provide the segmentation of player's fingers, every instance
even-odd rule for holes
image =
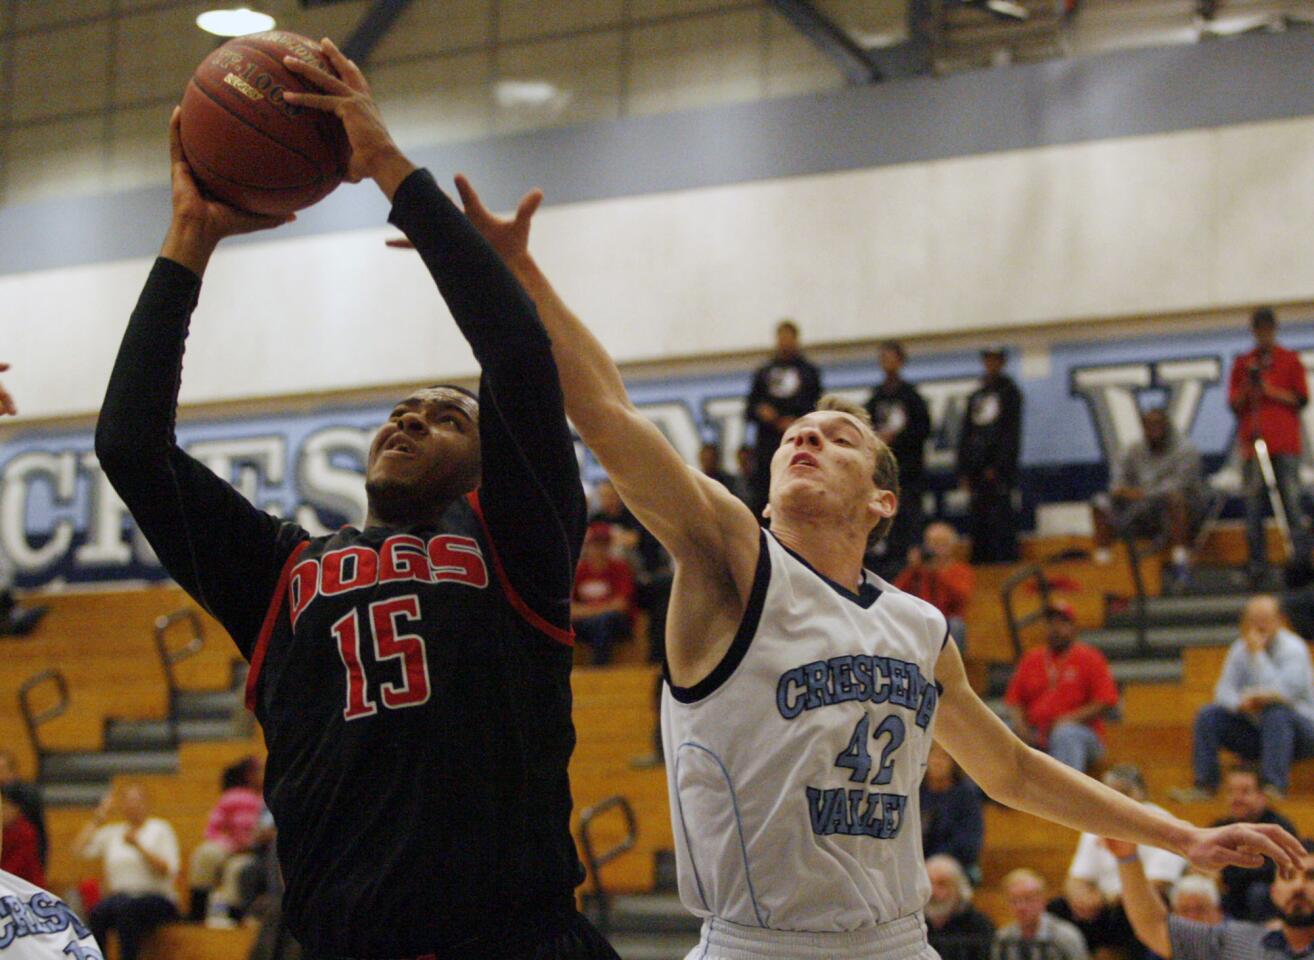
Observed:
[[[1298,870],[1307,854],[1302,843],[1283,828],[1275,824],[1257,824],[1254,828],[1269,838],[1280,847],[1285,855],[1283,859],[1275,861],[1281,864],[1285,863],[1294,869]]]
[[[535,188],[525,195],[520,202],[516,215],[516,223],[523,224],[530,220],[543,201],[544,195],[541,189]]]
[[[341,96],[353,92],[350,86],[342,80],[323,70],[316,65],[308,63],[296,57],[288,55],[284,57],[284,64],[293,72],[314,84],[323,91]]]
[[[181,120],[181,106],[175,106],[171,114],[169,130],[169,143],[171,163],[177,163],[183,160],[180,132]]]
[[[1278,863],[1288,859],[1288,854],[1278,843],[1264,832],[1252,828],[1247,830],[1244,840],[1242,849],[1259,855],[1266,856]]]
[[[355,89],[363,91],[369,88],[363,73],[357,64],[343,53],[330,38],[326,37],[321,39],[321,48],[342,79]]]
[[[342,96],[290,91],[285,91],[284,96],[289,103],[298,106],[303,106],[322,111],[335,113],[345,101]]]
[[[413,250],[415,248],[413,243],[408,238],[402,237],[400,238],[390,238],[385,241],[385,245],[392,248]]]
[[[0,372],[6,371],[10,368],[10,364],[5,362],[0,362]]]
[[[458,173],[455,177],[455,184],[462,201],[463,207],[468,218],[488,218],[490,214],[483,204],[480,197],[464,174]]]

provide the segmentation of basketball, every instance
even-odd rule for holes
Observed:
[[[283,57],[291,55],[333,73],[317,42],[288,31],[272,31],[235,38],[211,52],[196,70],[188,84],[181,105],[181,142],[187,160],[203,190],[218,200],[256,214],[283,215],[308,207],[329,194],[343,179],[349,158],[349,144],[340,122],[334,115],[288,103],[283,96],[285,90],[314,92],[314,87],[285,68]]]

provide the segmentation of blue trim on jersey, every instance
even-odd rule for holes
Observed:
[[[841,597],[865,609],[868,609],[879,599],[883,592],[879,587],[867,580],[867,573],[865,568],[862,572],[863,579],[857,593],[845,587],[816,570],[806,559],[775,537],[777,543],[788,553],[797,560]]]
[[[663,660],[663,674],[675,700],[686,704],[696,702],[707,697],[727,681],[745,657],[758,628],[765,603],[771,572],[769,548],[764,530],[759,536],[759,554],[750,595],[734,640],[723,658],[705,678],[691,687],[678,687],[671,682],[668,665]]]
[[[741,818],[733,783],[723,762],[717,754],[703,745],[687,741],[677,747],[675,775],[677,805],[679,809],[682,827],[691,862],[694,866],[695,876],[704,905],[710,912],[689,843],[689,834],[685,824],[679,788],[679,773],[680,751],[687,747],[703,751],[715,761],[725,777],[729,792],[737,829],[745,871],[745,877],[754,911],[759,927],[766,927],[751,878],[751,874]]]

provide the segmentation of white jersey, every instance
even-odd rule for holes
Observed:
[[[856,931],[918,914],[930,894],[923,859],[918,794],[931,742],[931,724],[940,691],[933,670],[948,635],[943,614],[867,572],[858,595],[833,583],[765,532],[753,589],[738,633],[723,661],[696,687],[663,689],[662,724],[681,900],[692,913],[745,927],[822,933]]]
[[[86,925],[58,898],[46,891],[7,872],[0,871],[0,960],[103,960],[103,955]]]

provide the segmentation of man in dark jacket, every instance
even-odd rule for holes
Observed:
[[[1013,503],[1013,493],[1018,483],[1023,398],[1015,382],[1003,372],[1006,361],[1005,348],[992,346],[981,351],[984,373],[981,386],[969,396],[959,440],[957,471],[960,483],[970,495],[969,524],[972,563],[1012,562],[1018,558],[1017,519]]]
[[[755,372],[745,410],[746,419],[757,427],[753,477],[750,483],[750,507],[759,518],[767,500],[771,458],[778,447],[784,432],[797,418],[814,410],[822,392],[820,371],[801,352],[798,326],[792,320],[782,320],[776,327],[776,351],[772,359]]]
[[[920,541],[924,522],[922,500],[925,489],[924,472],[925,444],[930,432],[930,418],[927,405],[913,384],[903,380],[901,373],[907,356],[901,342],[888,339],[879,346],[878,359],[886,378],[874,387],[866,407],[876,431],[898,459],[900,492],[899,509],[889,534],[877,547],[884,548],[875,559],[877,571],[890,580],[901,567],[910,547]]]

